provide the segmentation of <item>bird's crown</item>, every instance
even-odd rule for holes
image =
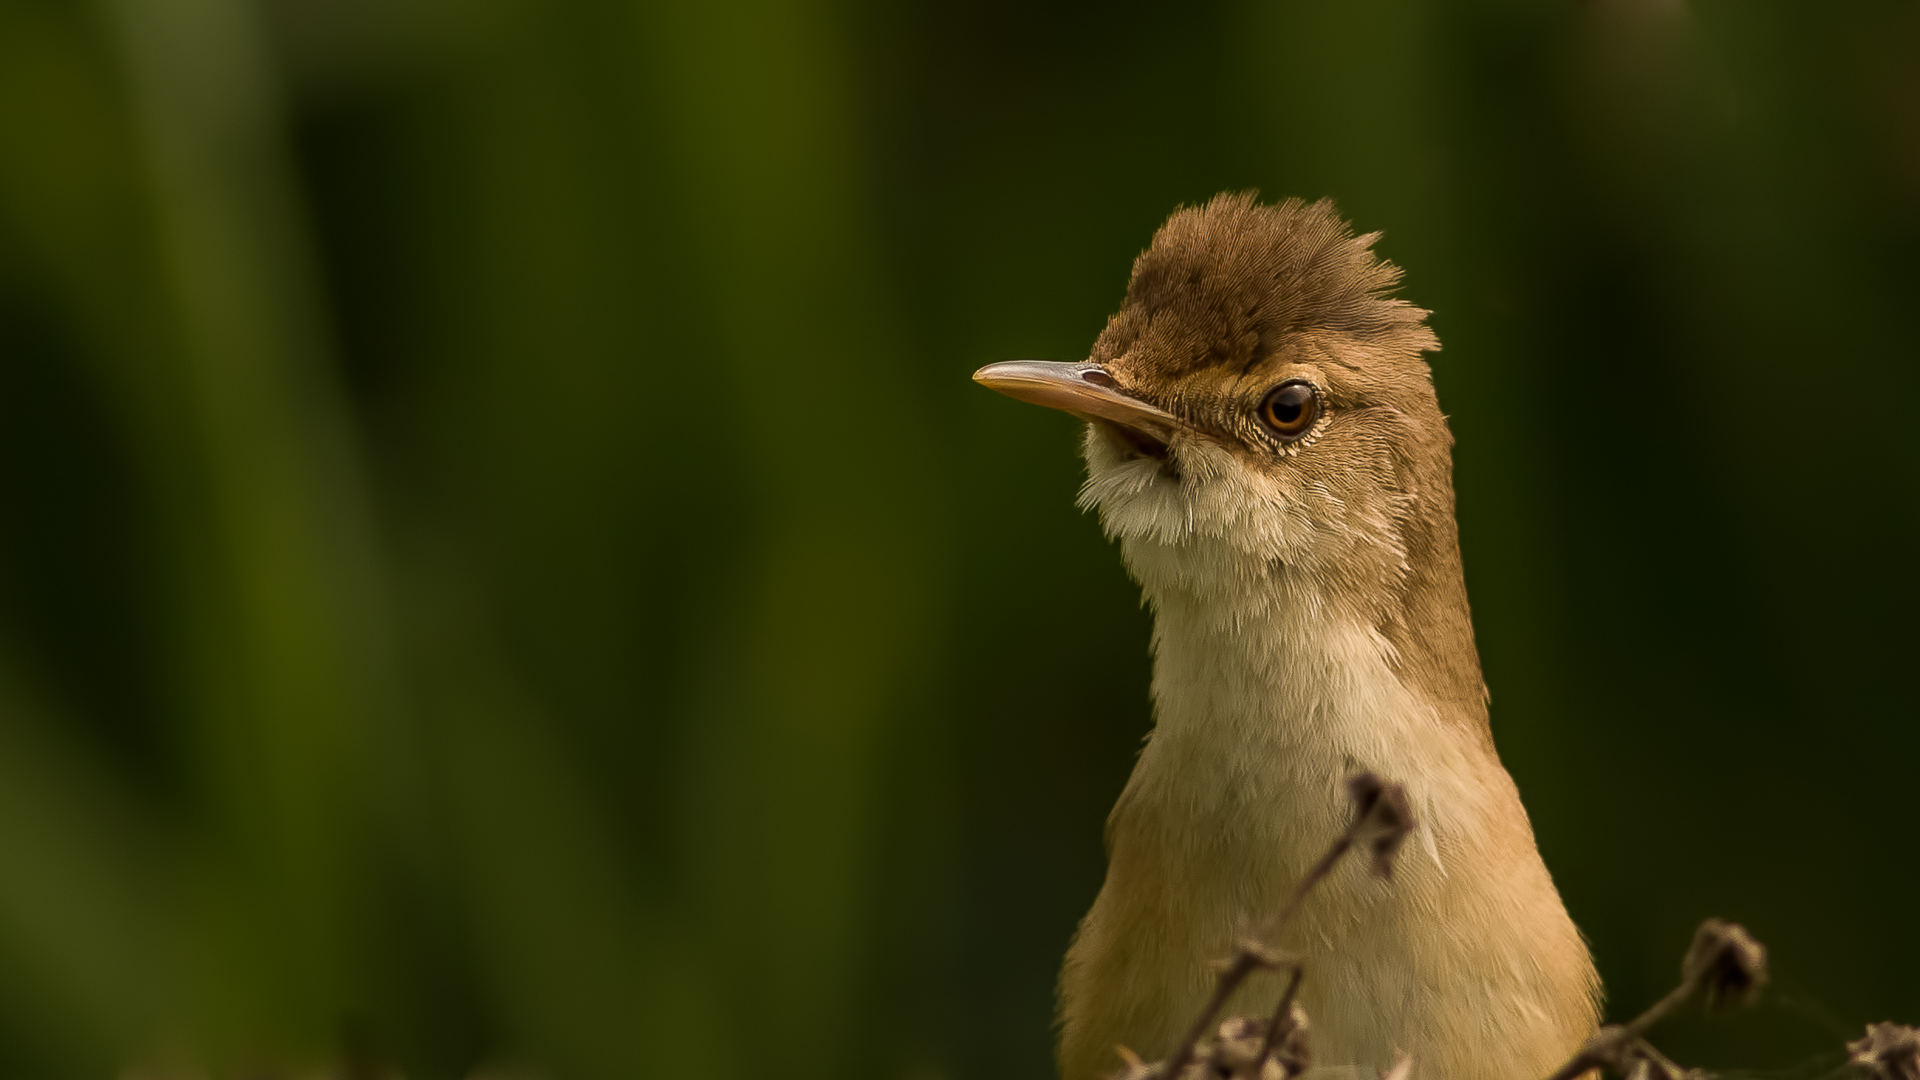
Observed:
[[[1400,281],[1400,269],[1371,252],[1379,233],[1355,235],[1331,202],[1289,199],[1276,205],[1259,205],[1253,192],[1220,193],[1203,205],[1176,210],[1134,264],[1124,305],[1110,321],[1091,352],[1094,362],[1118,363],[1142,380],[1164,381],[1214,366],[1245,374],[1276,355],[1291,336],[1313,331],[1343,335],[1356,343],[1404,353],[1435,349],[1438,343],[1422,323],[1427,312],[1386,294]]]

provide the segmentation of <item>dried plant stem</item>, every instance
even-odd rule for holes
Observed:
[[[1703,973],[1696,972],[1688,974],[1676,988],[1627,1024],[1603,1028],[1546,1080],[1572,1080],[1592,1069],[1616,1063],[1623,1049],[1639,1040],[1646,1030],[1665,1017],[1698,991],[1703,981]]]
[[[1264,1064],[1287,1034],[1286,1029],[1290,1023],[1292,1006],[1304,974],[1304,965],[1297,963],[1292,966],[1291,978],[1270,1019],[1261,1050],[1255,1065],[1256,1076],[1264,1068]]]
[[[1248,943],[1243,943],[1223,970],[1210,999],[1184,1037],[1175,1054],[1168,1059],[1168,1068],[1164,1075],[1171,1080],[1176,1080],[1191,1060],[1195,1048],[1238,985],[1256,969],[1267,965],[1267,960]]]
[[[1768,982],[1767,950],[1742,927],[1718,918],[1709,918],[1700,925],[1682,963],[1682,979],[1676,988],[1628,1024],[1604,1027],[1546,1080],[1570,1080],[1598,1067],[1628,1072],[1624,1058],[1628,1049],[1644,1045],[1646,1058],[1677,1076],[1677,1068],[1664,1068],[1672,1064],[1641,1040],[1644,1032],[1691,997],[1704,991],[1709,1007],[1720,1001],[1751,1001]]]
[[[1168,1061],[1165,1077],[1176,1080],[1190,1062],[1196,1047],[1240,984],[1257,969],[1277,966],[1277,960],[1262,939],[1276,939],[1296,912],[1306,896],[1324,879],[1351,848],[1367,823],[1366,815],[1362,812],[1297,883],[1285,904],[1260,937],[1242,940],[1221,974],[1212,996]],[[1297,964],[1294,986],[1290,986],[1281,1013],[1276,1015],[1275,1025],[1290,1004],[1300,975]]]

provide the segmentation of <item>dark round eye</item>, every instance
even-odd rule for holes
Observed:
[[[1295,380],[1283,383],[1271,391],[1260,405],[1259,417],[1269,429],[1283,440],[1297,439],[1312,428],[1320,413],[1320,405],[1317,393],[1309,383]]]

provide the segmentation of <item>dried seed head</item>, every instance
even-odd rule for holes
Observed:
[[[1125,1045],[1116,1045],[1114,1049],[1123,1062],[1122,1068],[1108,1075],[1108,1080],[1152,1080],[1160,1075],[1161,1067],[1157,1064],[1147,1063],[1135,1052]]]
[[[1410,804],[1402,785],[1385,781],[1373,773],[1365,772],[1349,778],[1348,789],[1356,810],[1354,841],[1370,850],[1374,872],[1382,877],[1391,878],[1394,857],[1415,823]]]
[[[1242,963],[1250,963],[1256,968],[1274,969],[1299,963],[1302,957],[1268,945],[1256,938],[1248,937],[1236,941],[1236,955],[1210,961],[1209,966],[1216,972],[1224,972]]]
[[[1610,1072],[1623,1073],[1628,1067],[1630,1044],[1623,1040],[1623,1031],[1620,1025],[1602,1025],[1579,1051]]]
[[[1258,1069],[1264,1038],[1265,1025],[1256,1018],[1248,1016],[1237,1016],[1227,1020],[1220,1025],[1214,1048],[1208,1059],[1207,1075],[1215,1077],[1229,1077],[1235,1080],[1258,1080]]]
[[[1201,1041],[1178,1080],[1290,1080],[1295,1074],[1287,1072],[1285,1065],[1261,1053],[1266,1037],[1266,1021],[1252,1017],[1239,1016],[1223,1021],[1213,1038]],[[1147,1063],[1126,1047],[1117,1047],[1126,1067],[1108,1076],[1108,1080],[1163,1080],[1168,1074],[1168,1062]]]
[[[1706,1074],[1699,1070],[1683,1069],[1642,1039],[1627,1047],[1621,1057],[1625,1065],[1624,1080],[1706,1080]]]
[[[1636,1058],[1631,1062],[1623,1076],[1623,1080],[1680,1080],[1679,1076],[1666,1070],[1658,1063],[1646,1058]]]
[[[1275,1035],[1270,1051],[1269,1064],[1277,1066],[1281,1079],[1285,1080],[1302,1075],[1311,1067],[1312,1059],[1309,1038],[1309,1022],[1306,1010],[1295,1000]]]
[[[1851,1063],[1864,1067],[1875,1080],[1920,1080],[1920,1028],[1891,1023],[1868,1025],[1864,1038],[1848,1043]]]
[[[1766,949],[1741,926],[1712,917],[1701,924],[1683,963],[1683,978],[1704,990],[1709,1008],[1727,1002],[1738,1004],[1751,1002],[1768,981]]]

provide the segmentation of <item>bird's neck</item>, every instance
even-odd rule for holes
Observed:
[[[1463,706],[1457,686],[1421,676],[1463,663],[1458,657],[1410,658],[1398,642],[1435,625],[1402,608],[1394,625],[1328,579],[1296,567],[1247,561],[1216,539],[1186,537],[1176,545],[1126,537],[1122,547],[1155,612],[1155,729],[1109,821],[1109,878],[1068,967],[1070,977],[1119,984],[1141,967],[1165,973],[1153,997],[1129,1007],[1167,1018],[1165,1030],[1136,1036],[1145,1045],[1168,1044],[1210,986],[1200,962],[1223,954],[1235,935],[1258,930],[1347,823],[1344,779],[1365,769],[1405,784],[1418,825],[1389,883],[1348,862],[1309,895],[1276,944],[1312,957],[1301,998],[1314,1016],[1317,1057],[1382,1067],[1404,1048],[1439,1078],[1539,1076],[1591,1029],[1596,977],[1541,861],[1516,789],[1494,755],[1478,697]],[[1265,1010],[1278,986],[1245,985],[1227,1011]],[[1142,1026],[1134,1010],[1111,1024],[1114,1034]],[[1449,618],[1466,619],[1462,594]],[[1422,601],[1439,611],[1442,596]]]
[[[1233,822],[1248,801],[1297,807],[1303,848],[1312,849],[1334,827],[1339,782],[1353,772],[1367,768],[1404,783],[1429,815],[1502,772],[1492,752],[1455,553],[1450,573],[1410,570],[1392,597],[1356,593],[1350,583],[1304,568],[1262,560],[1223,540],[1188,537],[1173,545],[1129,537],[1122,549],[1154,612],[1156,730],[1142,764],[1139,795]],[[1413,595],[1407,588],[1450,584],[1453,595]],[[1449,646],[1467,656],[1434,654]]]

